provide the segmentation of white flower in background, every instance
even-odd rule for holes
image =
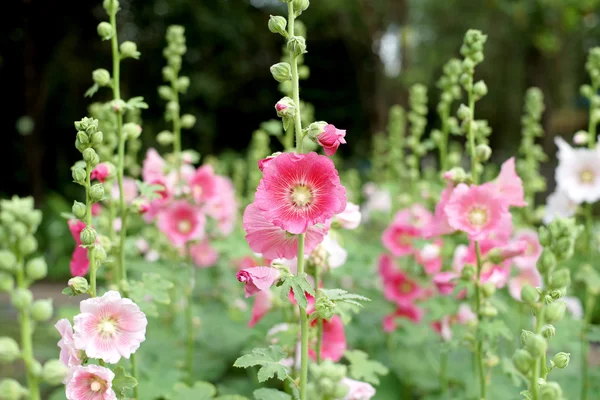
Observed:
[[[347,251],[334,239],[330,233],[325,236],[323,241],[320,245],[327,253],[327,264],[329,268],[333,269],[337,268],[341,266],[346,263],[347,257]]]
[[[363,221],[367,221],[372,212],[390,212],[392,208],[392,197],[390,192],[386,189],[378,188],[376,184],[372,182],[368,182],[363,187],[363,193],[366,199],[365,203],[362,206],[362,215]]]
[[[600,199],[600,154],[599,149],[573,148],[565,141],[561,137],[556,137],[555,142],[559,149],[557,156],[559,163],[555,173],[555,178],[558,190],[563,191],[572,200],[577,203],[587,202],[592,203]]]
[[[567,309],[572,315],[574,320],[575,319],[581,319],[583,316],[583,308],[581,302],[577,297],[571,296],[567,296],[562,299],[565,301]]]
[[[354,380],[346,377],[342,379],[341,383],[348,386],[349,390],[344,400],[369,400],[375,395],[376,391],[374,387],[368,383]]]
[[[333,220],[339,224],[342,228],[351,230],[352,229],[356,229],[360,224],[362,218],[359,206],[348,201],[346,208],[342,213],[335,215]]]
[[[543,220],[544,224],[548,224],[557,217],[569,218],[575,214],[578,204],[572,200],[562,191],[557,190],[547,197],[547,203],[545,207]]]

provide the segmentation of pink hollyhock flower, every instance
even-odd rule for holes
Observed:
[[[368,383],[354,380],[346,377],[344,377],[341,382],[343,384],[349,388],[347,395],[345,396],[343,400],[369,400],[375,395],[376,391],[374,387]]]
[[[459,323],[464,324],[465,324],[472,321],[476,321],[477,317],[468,304],[464,303],[462,303],[459,307],[457,315],[457,319]]]
[[[398,257],[413,254],[416,250],[413,244],[413,239],[421,237],[421,230],[418,228],[403,221],[401,222],[395,219],[391,225],[383,232],[381,240],[386,249],[388,249],[393,255]]]
[[[437,239],[435,243],[429,243],[425,245],[422,249],[416,252],[415,257],[418,263],[423,266],[424,270],[426,274],[433,274],[440,271],[442,268],[443,261],[441,255],[442,241]]]
[[[203,165],[196,170],[189,180],[190,191],[195,202],[201,204],[216,196],[217,194],[217,181],[212,165]]]
[[[93,180],[98,180],[103,183],[104,183],[110,174],[110,170],[107,164],[103,163],[99,163],[92,171],[90,175],[90,179]]]
[[[202,238],[204,234],[204,230],[206,219],[203,213],[197,208],[191,205],[186,200],[180,200],[173,203],[158,215],[158,227],[169,239],[175,246],[181,246],[189,241]]]
[[[444,272],[439,272],[434,275],[432,280],[441,295],[447,295],[452,293],[456,284],[456,283],[452,281],[460,276],[454,272],[450,271],[446,271]]]
[[[124,200],[127,204],[131,204],[138,196],[138,188],[135,179],[127,177],[123,177],[123,184]],[[119,183],[115,182],[112,189],[112,198],[115,200],[119,200],[120,196]]]
[[[157,181],[161,181],[165,180],[166,174],[166,168],[167,166],[165,161],[155,149],[151,148],[147,150],[147,153],[142,165],[142,177],[145,182],[149,183]]]
[[[258,161],[258,167],[261,172],[262,172],[267,164],[279,155],[281,154],[281,152],[277,152],[265,158]]]
[[[68,221],[69,229],[75,241],[76,245],[71,258],[70,265],[70,269],[72,276],[85,276],[89,270],[88,249],[86,248],[80,247],[82,243],[80,237],[81,232],[86,226],[83,221],[73,219]]]
[[[248,327],[254,327],[268,312],[272,307],[272,300],[273,294],[268,290],[262,290],[256,294],[251,313],[251,318],[248,324]]]
[[[275,225],[293,234],[305,233],[309,227],[319,223],[324,223],[336,214],[341,213],[346,207],[346,191],[340,182],[338,174],[333,163],[329,158],[311,152],[307,154],[283,153],[268,163],[264,169],[262,178],[255,196],[255,204],[264,214],[266,219]]]
[[[61,338],[57,344],[60,349],[60,354],[59,359],[66,367],[72,368],[82,364],[82,359],[80,355],[80,351],[75,347],[73,336],[73,330],[70,321],[67,319],[60,319],[55,325],[55,327],[61,335]]]
[[[323,128],[323,132],[317,136],[317,143],[322,146],[323,146],[325,154],[328,156],[334,155],[338,148],[340,144],[346,144],[345,136],[347,131],[338,129],[332,124],[328,124]]]
[[[525,206],[523,183],[521,179],[516,173],[514,157],[511,157],[502,164],[500,173],[497,178],[493,183],[500,192],[503,199],[511,206],[521,207]]]
[[[398,270],[384,278],[384,295],[387,300],[395,302],[399,306],[406,306],[413,303],[416,300],[423,297],[424,291],[422,287],[417,282],[413,280],[402,271]]]
[[[280,274],[279,270],[275,268],[261,266],[259,267],[254,267],[241,270],[237,272],[236,276],[239,281],[245,283],[245,289],[246,297],[249,297],[256,293],[266,290],[279,280]]]
[[[391,332],[395,330],[397,326],[396,321],[398,319],[405,318],[412,322],[416,324],[420,323],[423,317],[424,313],[422,309],[418,307],[414,304],[410,304],[403,306],[399,306],[395,312],[391,314],[385,316],[383,322],[383,328],[385,332]]]
[[[541,287],[542,283],[542,279],[538,271],[535,267],[531,267],[533,268],[522,269],[517,276],[511,278],[508,284],[509,293],[515,300],[521,301],[521,290],[524,284],[528,284],[534,287]]]
[[[515,240],[526,244],[524,254],[513,258],[513,262],[517,267],[522,269],[531,268],[535,268],[539,257],[543,249],[539,241],[537,233],[533,230],[521,230],[516,235]]]
[[[250,247],[254,252],[262,254],[264,258],[272,259],[283,258],[290,259],[297,257],[298,243],[298,235],[291,234],[267,220],[264,212],[259,209],[255,203],[251,203],[245,210],[243,218],[243,226],[246,233],[246,239]],[[305,253],[310,254],[323,240],[329,229],[328,225],[319,225],[312,225],[307,229],[305,239]]]
[[[108,363],[116,363],[123,357],[128,359],[139,347],[141,342],[145,340],[147,321],[146,316],[133,301],[126,298],[122,298],[118,291],[107,291],[102,297],[97,297],[84,300],[80,303],[80,313],[74,317],[74,342],[77,349],[84,350],[88,357],[101,359]]]
[[[109,369],[98,365],[79,366],[74,369],[72,376],[66,386],[66,396],[67,400],[117,400],[117,397],[112,388],[112,382],[115,376],[113,372]]]
[[[323,320],[323,329],[321,353],[321,359],[328,359],[337,362],[343,357],[343,355],[347,348],[344,326],[340,316],[335,315],[329,320]],[[316,360],[316,353],[313,348],[309,348],[309,356],[314,360]],[[316,319],[312,323],[313,326],[317,324]]]
[[[334,216],[333,221],[337,223],[344,229],[350,229],[348,230],[356,229],[360,225],[361,219],[361,215],[360,211],[359,206],[350,202],[347,202],[347,205],[344,211]]]
[[[432,328],[437,332],[444,341],[450,341],[452,337],[451,323],[453,322],[451,316],[444,316],[441,320],[435,321],[431,324]]]
[[[102,209],[102,207],[100,203],[94,203],[93,205],[92,203],[91,210],[92,216],[97,216],[101,213]]]
[[[503,219],[510,214],[508,210],[508,203],[502,198],[500,194],[489,185],[477,186],[473,185],[459,184],[454,190],[445,208],[445,211],[448,218],[449,225],[458,230],[462,230],[468,234],[470,240],[480,240],[488,238],[496,231],[501,224]]]
[[[424,237],[429,238],[443,235],[451,233],[456,230],[452,227],[451,227],[448,221],[448,217],[446,214],[445,208],[453,194],[454,187],[453,183],[449,183],[442,192],[438,203],[436,206],[434,215],[429,226],[425,227],[423,233]]]
[[[238,270],[259,266],[260,265],[253,257],[249,256],[243,256],[243,257],[233,262]]]
[[[379,274],[383,280],[385,282],[392,279],[396,274],[398,272],[398,268],[393,258],[389,254],[385,253],[381,254],[378,260],[378,270]]]
[[[192,245],[190,249],[192,259],[196,266],[203,268],[210,267],[214,266],[217,262],[219,255],[217,251],[213,248],[207,240],[203,240],[202,242]]]
[[[233,184],[230,179],[222,176],[216,175],[215,178],[217,195],[207,200],[204,210],[206,211],[207,215],[217,220],[217,227],[224,236],[230,234],[234,227],[237,216],[237,209],[238,205],[235,196],[235,190]]]

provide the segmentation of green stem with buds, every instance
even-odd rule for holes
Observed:
[[[545,356],[538,360],[534,360],[533,370],[531,375],[530,390],[533,400],[538,400],[539,398],[538,382],[541,372],[543,375],[546,367]],[[536,317],[536,326],[535,333],[539,336],[542,332],[543,323],[544,321],[545,307],[543,304],[539,304],[538,313]],[[545,293],[540,294],[540,299],[543,299],[545,297]]]
[[[582,381],[581,388],[581,400],[586,400],[589,387],[589,379],[588,375],[589,365],[589,344],[587,339],[587,335],[590,325],[592,316],[596,301],[596,296],[588,290],[586,292],[585,305],[585,310],[581,333],[581,351],[582,355],[581,370],[581,377]]]
[[[85,225],[90,228],[92,228],[92,201],[90,193],[91,183],[91,173],[93,169],[90,163],[86,163],[86,204]],[[90,278],[89,287],[89,293],[91,297],[96,297],[97,293],[96,288],[96,278],[97,266],[95,262],[94,253],[94,244],[88,248],[88,253],[87,255],[89,263]]]
[[[441,118],[441,124],[442,138],[439,144],[440,162],[440,169],[443,173],[448,170],[448,153],[449,127],[448,120],[450,116],[449,114],[450,110],[448,108],[443,111]]]
[[[470,120],[468,124],[467,131],[467,136],[469,143],[469,147],[471,155],[471,171],[473,182],[477,184],[479,177],[478,175],[475,135],[473,128],[475,112],[475,101],[473,93],[473,78],[474,77],[470,76],[469,88],[467,92],[468,96],[469,107],[470,113]]]
[[[476,298],[476,312],[478,328],[482,320],[481,311],[482,296],[480,283],[481,281],[482,263],[480,245],[478,241],[475,241],[476,261],[477,261],[476,270],[475,296]],[[480,399],[485,400],[486,396],[486,386],[485,369],[483,359],[483,344],[479,335],[476,335],[475,348],[475,352],[477,360],[477,366],[480,388]]]

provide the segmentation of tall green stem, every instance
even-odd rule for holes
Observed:
[[[323,319],[319,317],[317,319],[317,334],[316,355],[316,359],[317,365],[321,363],[322,338],[323,334]],[[315,301],[318,301],[319,295],[319,289],[321,281],[320,279],[321,271],[320,267],[317,264],[315,267]]]
[[[594,308],[595,308],[596,298],[588,289],[586,292],[584,316],[580,340],[581,344],[582,361],[581,362],[581,377],[582,381],[581,386],[581,393],[580,400],[587,400],[587,395],[589,388],[589,379],[588,375],[589,365],[589,343],[587,339],[587,334],[589,329]]]
[[[530,390],[533,400],[539,400],[538,380],[540,376],[540,373],[545,374],[546,363],[545,360],[545,356],[535,360],[534,363],[533,370],[531,375]],[[536,318],[536,324],[535,333],[539,335],[542,333],[543,321],[544,323],[545,306],[541,303]],[[543,299],[544,293],[539,296]]]
[[[193,360],[194,350],[195,332],[193,324],[193,293],[195,288],[196,272],[195,268],[191,260],[191,253],[189,244],[187,244],[186,249],[188,262],[187,263],[190,270],[190,283],[186,298],[186,327],[187,331],[186,350],[186,371],[188,375],[188,381],[190,385],[193,383]]]
[[[300,383],[300,400],[306,400],[306,392],[308,372],[308,316],[305,308],[299,305],[301,336],[301,360]],[[304,273],[304,253],[305,233],[298,235],[298,274],[301,275]]]
[[[441,393],[443,398],[447,398],[448,383],[447,374],[448,357],[448,353],[447,349],[443,348],[442,347],[440,357],[440,383]]]
[[[470,113],[470,119],[467,130],[467,134],[471,156],[471,170],[472,178],[475,184],[479,183],[478,182],[479,176],[477,165],[475,134],[474,130],[473,130],[475,114],[475,100],[473,94],[473,79],[471,75],[468,93],[468,98]]]
[[[86,169],[86,203],[85,226],[92,228],[92,200],[90,195],[92,166],[87,162]],[[92,246],[88,248],[88,253],[87,255],[89,263],[90,279],[90,288],[89,292],[91,297],[96,297],[97,292],[96,289],[96,278],[97,266],[95,262],[94,253],[94,247]]]
[[[477,361],[477,365],[480,389],[480,399],[485,400],[486,396],[486,386],[485,369],[483,359],[483,343],[479,335],[476,335],[476,340],[475,344]],[[475,288],[476,304],[476,312],[479,327],[482,320],[481,311],[481,306],[482,296],[480,284],[481,280],[482,265],[480,245],[478,241],[475,242],[475,247],[477,263],[476,268],[477,268],[477,272]]]
[[[448,170],[448,145],[449,127],[448,122],[449,116],[449,106],[448,109],[444,109],[442,113],[441,119],[442,123],[442,138],[439,144],[440,160],[440,169],[443,173]]]

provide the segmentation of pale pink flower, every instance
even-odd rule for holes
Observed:
[[[147,320],[145,315],[134,302],[126,298],[122,298],[118,291],[107,291],[103,296],[83,300],[80,304],[80,313],[74,317],[74,340],[76,348],[84,351],[88,357],[101,359],[108,363],[116,363],[123,357],[128,359],[139,347],[145,339]]]
[[[500,192],[503,199],[511,206],[521,207],[525,206],[523,183],[521,179],[516,173],[514,157],[511,157],[502,164],[500,173],[497,178],[494,184]]]
[[[468,234],[470,240],[480,240],[488,238],[501,226],[504,218],[510,214],[508,210],[508,203],[504,201],[500,194],[489,185],[480,186],[459,184],[454,190],[445,208],[445,210],[450,226],[458,230],[462,230]]]
[[[94,203],[93,205],[92,203],[91,210],[92,216],[99,216],[102,210],[102,205],[99,203]]]
[[[457,315],[458,322],[462,324],[465,324],[472,321],[476,321],[477,320],[477,316],[476,315],[472,310],[470,306],[466,303],[462,303],[459,307]]]
[[[525,243],[525,249],[523,254],[513,258],[513,262],[517,267],[522,269],[529,268],[535,268],[539,257],[543,249],[539,241],[537,231],[524,229],[516,233],[515,240]]]
[[[145,182],[149,183],[159,181],[164,181],[166,177],[166,168],[167,166],[165,161],[155,149],[151,148],[147,152],[142,165],[142,177]]]
[[[209,241],[205,239],[201,242],[193,245],[190,248],[191,256],[196,266],[203,268],[215,266],[217,262],[219,257],[219,253],[211,246]]]
[[[155,262],[159,260],[160,258],[160,253],[157,251],[153,249],[150,249],[145,255],[144,259],[147,261],[151,262]]]
[[[327,359],[336,362],[340,361],[347,348],[345,332],[343,323],[339,315],[335,315],[329,320],[323,320],[323,329],[321,353],[321,358],[327,360]],[[309,356],[314,360],[316,360],[316,353],[311,346],[309,349]],[[317,320],[312,321],[312,326],[316,326]]]
[[[447,295],[452,293],[457,282],[453,282],[460,276],[456,273],[451,271],[445,271],[443,272],[439,272],[433,275],[432,280],[441,295]]]
[[[501,288],[505,286],[510,276],[510,260],[503,261],[499,264],[494,264],[490,261],[486,259],[486,256],[491,250],[502,246],[501,242],[490,240],[484,240],[480,242],[481,260],[482,260],[481,273],[481,283],[492,282],[497,288]],[[459,275],[467,263],[468,264],[475,266],[477,262],[475,247],[474,241],[467,246],[457,246],[454,257],[453,268]]]
[[[55,325],[55,327],[61,335],[61,338],[57,344],[60,349],[60,354],[59,359],[64,365],[70,368],[81,365],[83,360],[80,355],[80,351],[75,346],[73,335],[73,330],[70,321],[67,319],[60,319]]]
[[[343,212],[338,214],[334,216],[333,221],[335,222],[344,229],[356,229],[360,224],[362,216],[361,215],[359,206],[348,201],[346,207]]]
[[[362,191],[366,198],[365,202],[362,206],[362,215],[363,221],[367,221],[373,212],[381,212],[386,213],[392,210],[392,200],[391,193],[386,188],[378,188],[376,184],[372,182],[368,182],[364,184]]]
[[[189,180],[190,191],[195,202],[201,204],[211,199],[217,195],[217,181],[212,165],[203,165],[196,170]]]
[[[79,366],[74,369],[72,376],[66,386],[66,396],[67,400],[117,400],[117,397],[112,388],[112,382],[115,376],[111,370],[102,366],[92,364],[85,366]]]
[[[583,131],[579,131],[574,134],[573,141],[573,143],[577,145],[586,145],[589,141],[589,135],[587,132]]]
[[[189,241],[202,238],[204,234],[204,230],[206,219],[203,213],[197,208],[191,205],[186,200],[180,200],[173,203],[167,208],[159,213],[157,226],[169,239],[175,246],[181,246]]]
[[[583,148],[573,148],[561,138],[557,137],[555,142],[559,149],[558,156],[558,165],[555,171],[555,177],[558,191],[562,191],[572,200],[577,203],[587,202],[588,203],[594,203],[600,199],[600,146],[593,149]]]
[[[143,254],[147,252],[150,248],[150,245],[147,240],[143,239],[144,238],[140,238],[136,240],[135,245],[139,252]]]
[[[344,377],[341,382],[343,384],[349,388],[349,390],[346,396],[343,400],[369,400],[375,395],[376,391],[374,387],[368,383],[354,380],[346,377]]]
[[[251,318],[248,324],[248,327],[253,327],[264,317],[272,307],[272,299],[273,295],[270,290],[261,290],[256,294],[252,308],[251,313]]]
[[[320,245],[322,249],[324,249],[327,254],[327,266],[332,269],[337,268],[345,264],[348,254],[346,250],[340,245],[336,239],[332,237],[331,233],[328,233]]]
[[[70,269],[72,276],[85,276],[89,270],[88,249],[81,247],[81,241],[80,236],[81,232],[86,226],[84,222],[76,219],[72,219],[68,221],[69,229],[75,241],[75,248],[72,254],[70,265]]]
[[[280,272],[278,269],[269,267],[260,266],[245,269],[238,271],[236,275],[238,281],[245,283],[245,294],[247,298],[261,291],[269,289],[273,284],[279,280],[280,276]]]
[[[90,175],[90,179],[93,180],[98,180],[103,183],[104,183],[110,174],[110,170],[107,164],[103,163],[99,163],[92,171]]]
[[[135,179],[127,177],[123,177],[123,184],[124,200],[127,204],[131,204],[138,196],[138,189],[137,184]],[[117,182],[115,182],[112,189],[112,198],[116,200],[120,199],[120,193],[119,186]]]
[[[328,156],[334,155],[338,148],[340,144],[345,144],[346,140],[344,139],[347,131],[338,129],[332,124],[327,124],[323,129],[323,131],[317,137],[317,143],[322,146],[323,146],[325,154]]]
[[[446,214],[445,208],[449,201],[454,191],[454,184],[449,182],[441,194],[439,202],[436,206],[434,216],[431,220],[430,225],[424,228],[423,235],[424,237],[429,238],[443,235],[451,233],[456,230],[448,224],[448,217]]]
[[[291,234],[270,222],[265,218],[265,213],[258,208],[255,203],[251,203],[245,210],[243,218],[243,226],[246,233],[246,239],[252,251],[262,254],[264,258],[271,259],[284,258],[291,259],[297,256],[298,244],[298,235]],[[328,224],[324,225],[319,224],[311,226],[307,229],[305,239],[305,253],[310,254],[323,240],[329,229]]]
[[[542,279],[538,271],[535,267],[520,270],[518,275],[511,278],[508,284],[509,293],[515,300],[521,301],[521,290],[524,284],[528,284],[534,287],[541,287],[542,283]]]
[[[433,274],[439,272],[442,268],[443,261],[441,255],[441,250],[443,243],[441,240],[436,240],[436,243],[427,243],[422,249],[418,250],[415,254],[416,261],[421,265],[422,265],[426,274]]]
[[[217,220],[217,227],[223,236],[231,233],[234,227],[237,216],[237,209],[238,205],[235,196],[235,190],[233,184],[229,178],[217,175],[215,176],[216,190],[217,190],[216,195],[207,200],[207,202],[203,208],[207,214],[209,216]]]
[[[577,297],[571,296],[567,296],[562,299],[565,301],[567,307],[567,311],[569,311],[572,315],[574,319],[578,319],[578,320],[582,318],[584,313],[583,308],[581,302]]]
[[[385,316],[383,322],[383,328],[385,332],[391,332],[395,330],[397,326],[396,319],[407,319],[413,323],[416,324],[420,323],[424,315],[424,311],[420,308],[414,304],[409,304],[402,306],[398,306],[395,312],[392,313]]]
[[[255,204],[264,213],[267,220],[287,231],[294,234],[300,234],[306,232],[309,227],[319,223],[324,223],[336,214],[342,212],[346,207],[346,191],[340,182],[338,174],[333,163],[329,158],[311,152],[307,154],[282,153],[265,166],[262,179],[255,195]]]
[[[122,219],[119,217],[118,217],[113,220],[113,230],[116,232],[120,232],[120,231],[122,228]]]

